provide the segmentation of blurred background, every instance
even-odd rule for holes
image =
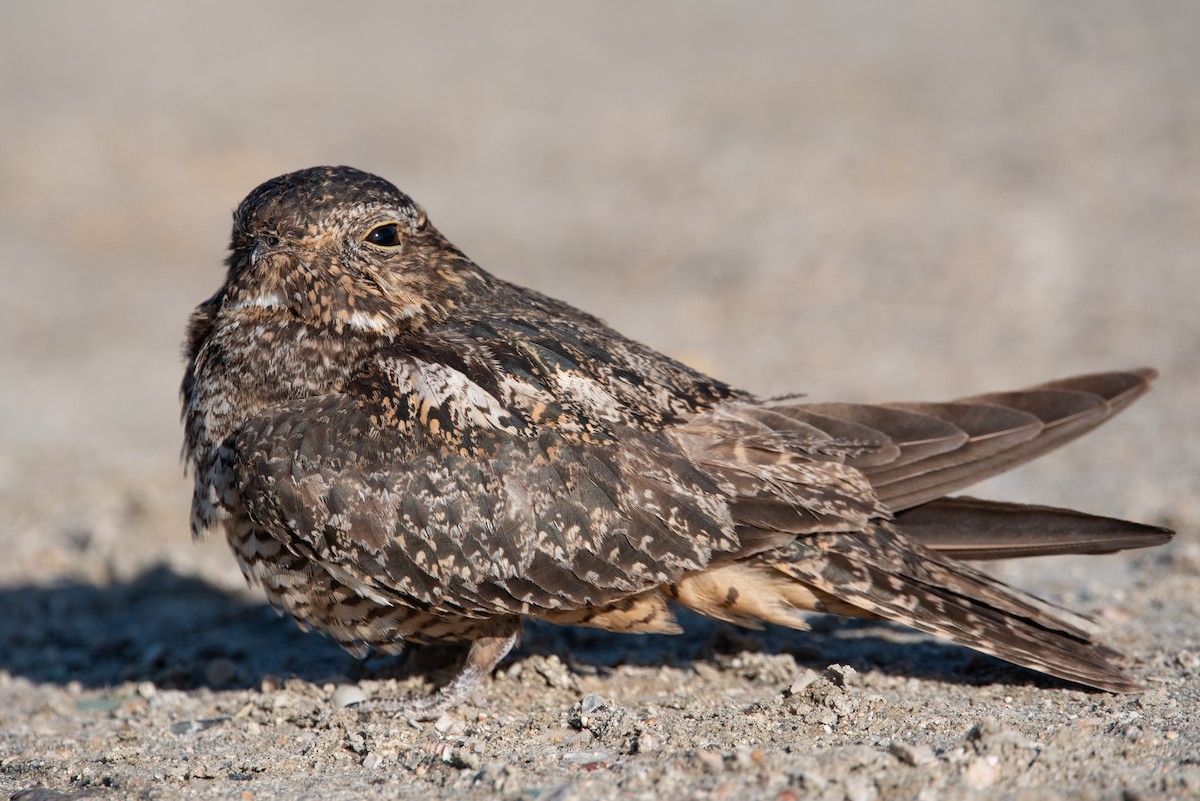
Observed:
[[[1151,364],[1164,372],[1155,392],[1109,428],[988,488],[991,494],[1065,504],[1196,530],[1200,373],[1200,5],[1191,2],[789,3],[371,3],[365,2],[45,3],[7,2],[0,37],[0,501],[0,583],[124,580],[158,561],[231,589],[242,582],[222,543],[188,544],[189,487],[179,464],[180,341],[189,311],[220,285],[231,210],[261,180],[308,165],[345,163],[378,173],[416,197],[442,231],[489,271],[577,304],[660,350],[762,395],[804,391],[817,400],[930,400],[1021,386],[1077,372]]]

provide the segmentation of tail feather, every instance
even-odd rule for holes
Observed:
[[[1169,529],[1054,507],[1001,502],[965,497],[955,497],[936,500],[898,514],[893,524],[905,537],[943,555],[962,560],[982,560],[1068,554],[1106,554],[1128,549],[1149,547],[1165,544],[1174,534]]]
[[[871,614],[947,639],[1010,662],[1091,687],[1116,692],[1134,692],[1143,688],[1121,668],[1129,661],[1122,654],[1092,639],[1082,618],[1069,622],[1065,617],[1074,615],[915,543],[881,526],[856,534],[828,534],[798,540],[790,553],[772,552],[772,567],[808,587]]]

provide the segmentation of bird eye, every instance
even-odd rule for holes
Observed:
[[[382,247],[395,247],[401,245],[399,226],[397,223],[387,223],[373,228],[366,236],[364,241],[370,244]]]

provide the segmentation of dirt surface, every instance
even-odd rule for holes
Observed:
[[[991,799],[1200,797],[1200,358],[1200,5],[1189,2],[810,4],[507,4],[38,2],[6,3],[0,46],[0,798],[539,798]],[[442,230],[489,270],[581,305],[661,350],[762,394],[803,391],[817,399],[926,400],[1029,384],[1074,372],[1153,364],[1164,374],[1151,396],[1088,440],[978,489],[978,494],[1066,505],[1178,527],[1172,546],[1112,557],[995,564],[1000,577],[1093,616],[1106,639],[1134,656],[1149,691],[1134,697],[1090,693],[888,625],[814,617],[812,632],[748,632],[688,617],[685,636],[636,638],[536,625],[472,703],[433,724],[361,716],[338,703],[417,690],[445,679],[457,653],[436,648],[359,667],[329,642],[275,617],[218,541],[188,542],[186,482],[178,463],[178,346],[188,311],[219,285],[230,210],[261,179],[318,163],[347,163],[385,175],[419,199]]]

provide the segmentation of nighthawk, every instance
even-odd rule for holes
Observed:
[[[462,700],[515,644],[525,618],[625,632],[679,632],[671,603],[751,628],[766,622],[803,629],[809,611],[884,618],[1075,683],[1115,692],[1138,690],[1121,655],[1098,642],[1068,613],[979,572],[965,561],[1058,553],[1105,553],[1167,542],[1171,531],[1064,510],[947,495],[1046,452],[1098,426],[1145,392],[1156,373],[1147,369],[1089,375],[943,403],[846,404],[759,398],[695,371],[615,332],[593,316],[487,273],[442,236],[412,199],[379,177],[346,167],[317,167],[278,177],[257,187],[235,211],[226,281],[189,319],[182,390],[186,456],[194,472],[193,532],[222,527],[246,577],[303,626],[319,629],[355,655],[441,640],[471,642],[463,672],[424,700],[368,702],[364,707],[429,717]]]

